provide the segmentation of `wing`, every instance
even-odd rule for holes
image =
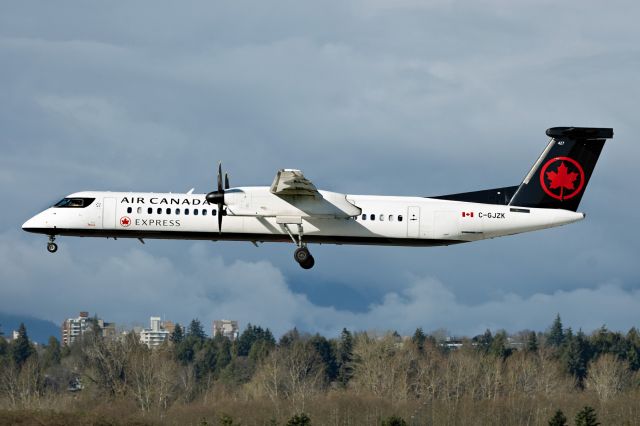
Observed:
[[[283,169],[278,171],[270,188],[270,192],[276,195],[284,197],[289,196],[310,196],[318,198],[322,198],[322,195],[318,191],[314,184],[303,175],[302,171],[293,169]]]

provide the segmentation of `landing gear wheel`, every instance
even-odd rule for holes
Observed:
[[[302,265],[303,263],[307,262],[311,255],[309,251],[306,247],[300,247],[295,250],[294,254],[294,258],[298,263]]]
[[[56,243],[50,242],[47,245],[47,249],[50,253],[54,253],[57,251],[58,247]]]
[[[310,269],[314,266],[315,262],[314,257],[310,255],[309,256],[305,262],[301,262],[300,265],[303,269]]]

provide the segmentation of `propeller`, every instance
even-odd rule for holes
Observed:
[[[220,161],[218,165],[217,182],[217,190],[215,191],[209,192],[206,196],[207,201],[212,204],[216,204],[218,209],[218,228],[221,233],[222,218],[223,214],[223,209],[225,201],[224,198],[225,190],[230,188],[228,174],[225,173],[224,178],[224,188],[223,186],[222,165]]]

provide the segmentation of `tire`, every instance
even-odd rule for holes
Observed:
[[[309,255],[309,256],[305,262],[301,263],[300,264],[300,265],[302,268],[307,270],[312,268],[315,264],[315,261],[313,256]]]
[[[54,253],[56,252],[58,248],[57,244],[53,243],[48,243],[47,245],[47,249],[50,253]]]
[[[306,247],[301,247],[303,248],[297,248],[294,253],[294,258],[298,263],[302,265],[303,263],[307,262],[311,255],[309,251]]]

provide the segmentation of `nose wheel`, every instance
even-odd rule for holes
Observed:
[[[47,244],[47,249],[50,253],[54,253],[58,250],[58,246],[57,245],[54,241],[55,241],[55,237],[54,236],[50,236],[49,238],[49,242]]]

